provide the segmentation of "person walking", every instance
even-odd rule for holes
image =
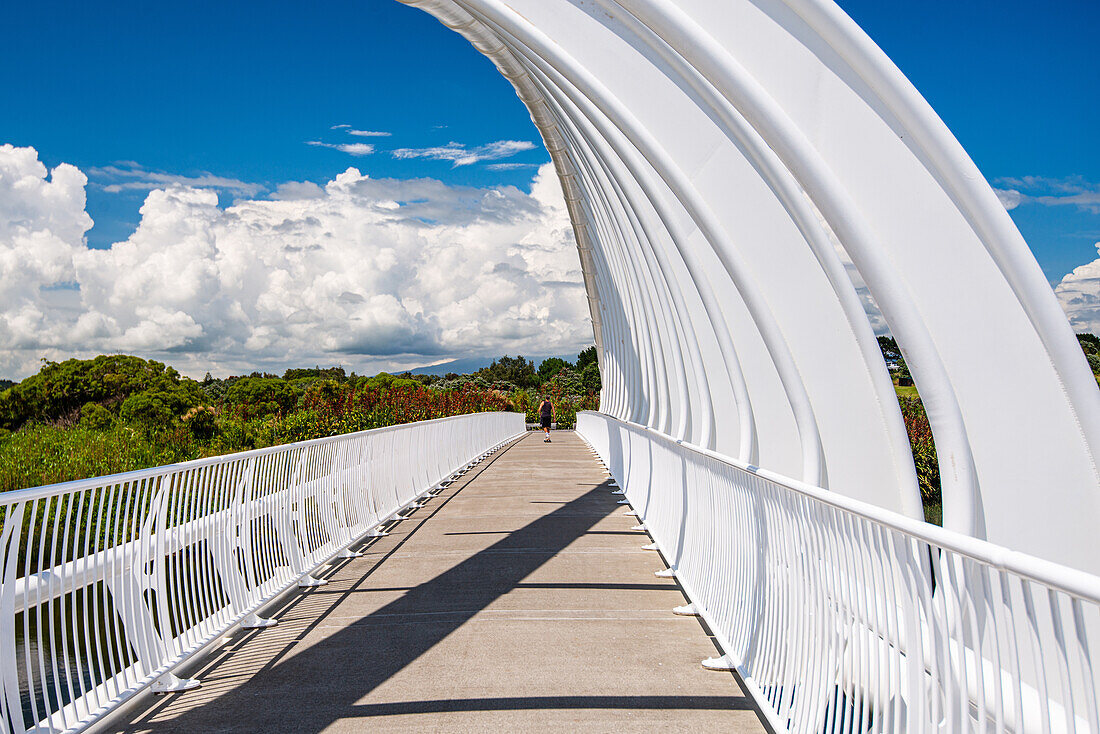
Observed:
[[[544,442],[551,442],[550,435],[550,430],[554,414],[554,408],[548,396],[545,395],[539,407],[540,423],[541,428],[544,430],[545,434]]]

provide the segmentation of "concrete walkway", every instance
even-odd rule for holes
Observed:
[[[551,445],[532,434],[480,465],[384,538],[371,542],[362,558],[337,563],[326,575],[330,584],[296,594],[274,611],[278,627],[231,636],[190,674],[203,682],[200,690],[154,698],[146,709],[134,712],[126,732],[187,732],[517,731],[765,731],[732,674],[702,670],[700,660],[716,652],[698,619],[673,616],[671,608],[686,603],[674,580],[656,579],[652,572],[665,567],[657,553],[640,549],[648,540],[609,492],[606,474],[573,432],[556,432]]]

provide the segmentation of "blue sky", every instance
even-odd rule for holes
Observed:
[[[7,211],[0,200],[0,216],[23,217],[79,249],[88,213],[95,222],[86,239],[103,257],[59,261],[46,249],[27,274],[9,272],[4,303],[18,357],[0,356],[0,373],[10,377],[35,371],[40,357],[64,358],[80,348],[150,354],[198,374],[293,366],[337,359],[360,372],[416,366],[436,358],[510,352],[570,353],[590,342],[578,266],[552,172],[538,167],[550,160],[524,107],[488,61],[428,15],[390,0],[239,3],[60,2],[47,0],[5,6],[8,33],[0,47],[0,145],[9,144],[9,170],[59,210]],[[936,109],[1004,199],[1052,284],[1076,267],[1092,263],[1074,288],[1100,289],[1100,65],[1095,48],[1100,34],[1100,1],[1089,0],[1043,3],[1003,0],[897,2],[841,0],[841,5],[881,45]],[[350,220],[358,223],[307,268],[281,249],[308,248]],[[71,163],[89,178],[65,175],[47,180],[20,151],[32,149],[48,168]],[[381,238],[377,216],[396,200],[411,218]],[[241,258],[256,258],[254,293],[236,281]],[[218,193],[202,195],[152,191],[175,181]],[[218,265],[189,270],[190,262],[213,257],[207,245],[217,238]],[[425,220],[455,226],[419,242]],[[237,200],[256,200],[241,217],[218,210]],[[544,303],[532,304],[527,293],[554,284]],[[323,201],[318,198],[327,182],[339,183]],[[463,284],[458,293],[438,285],[445,280]],[[273,233],[249,242],[244,231]],[[493,231],[478,231],[480,221],[494,221]]]
[[[0,83],[7,103],[0,117],[0,142],[34,146],[48,166],[65,160],[87,171],[122,161],[138,162],[145,170],[188,176],[208,174],[268,187],[285,180],[325,182],[353,163],[373,177],[428,176],[459,184],[530,184],[532,169],[490,170],[484,165],[453,167],[448,161],[404,160],[378,154],[356,158],[334,149],[304,145],[309,139],[333,144],[372,143],[383,149],[439,146],[455,140],[471,147],[505,139],[538,142],[537,134],[508,84],[463,40],[418,10],[382,0],[308,4],[279,1],[261,3],[86,3],[49,1],[8,5],[6,22],[30,32],[8,35],[0,52]],[[1062,180],[1079,175],[1088,185],[1100,182],[1100,64],[1095,47],[1100,33],[1100,2],[1089,0],[1043,3],[1008,0],[894,2],[843,0],[840,5],[881,45],[933,105],[991,181],[1031,176]],[[1100,216],[1075,206],[1020,205],[1012,213],[1051,280],[1094,257]],[[106,194],[93,175],[88,210],[96,223],[88,239],[97,248],[125,238],[136,225],[144,190]],[[332,125],[395,133],[389,138],[354,138]],[[549,158],[538,148],[506,160],[537,164]]]
[[[1076,176],[1095,192],[1100,190],[1100,53],[1100,3],[1095,0],[1058,0],[1038,3],[1024,0],[926,0],[902,3],[877,0],[842,0],[840,4],[880,45],[931,104],[990,181],[1003,188],[1013,188],[1006,179],[1042,177],[1053,181],[1033,182],[1035,194],[1051,193],[1055,181],[1071,186]],[[1096,244],[1100,239],[1100,203],[1090,211],[1074,205],[1032,204],[1018,206],[1010,212],[1050,280],[1056,282],[1074,267],[1096,259]]]
[[[389,155],[354,157],[334,149],[305,145],[306,141],[372,144],[384,149],[441,146],[455,140],[472,147],[508,138],[539,143],[536,131],[508,83],[467,42],[421,11],[380,0],[308,4],[278,0],[264,3],[119,3],[35,2],[5,9],[8,23],[32,32],[9,35],[0,51],[0,85],[9,104],[0,118],[0,142],[34,146],[49,167],[65,161],[87,171],[121,161],[139,162],[144,169],[193,176],[204,173],[270,187],[285,180],[327,181],[352,164],[374,177],[436,177],[452,183],[478,185],[512,183],[529,187],[534,168],[493,171],[482,165],[453,167],[448,161],[398,160]],[[104,193],[92,175],[88,210],[97,224],[88,237],[94,247],[124,239],[136,225],[144,192]],[[342,124],[363,130],[393,132],[386,138],[357,137],[330,127]],[[550,159],[541,148],[507,159],[517,163],[541,163]]]

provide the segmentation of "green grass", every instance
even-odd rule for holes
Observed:
[[[910,398],[919,399],[919,395],[915,386],[907,386],[903,387],[895,384],[894,387],[896,393],[899,398]]]
[[[150,436],[142,431],[123,426],[117,426],[107,430],[95,430],[79,427],[65,428],[34,424],[0,439],[0,491],[7,491],[129,471],[188,460],[199,456],[199,445],[182,432]]]

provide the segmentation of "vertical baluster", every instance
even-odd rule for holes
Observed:
[[[1097,734],[1100,730],[1100,716],[1098,716],[1097,695],[1097,681],[1094,671],[1090,651],[1088,629],[1082,607],[1082,602],[1076,598],[1071,598],[1071,607],[1079,665],[1082,675],[1082,688],[1084,692],[1086,719],[1090,734]],[[1092,620],[1096,621],[1096,606],[1089,605],[1094,612]]]
[[[46,710],[40,712],[37,691],[39,686],[44,694],[47,686],[42,678],[37,685],[34,676],[35,667],[31,649],[36,649],[40,664],[40,672],[44,667],[42,660],[42,641],[31,634],[33,629],[36,636],[41,634],[41,592],[39,586],[35,583],[33,601],[30,593],[25,594],[25,602],[22,610],[24,621],[24,635],[25,667],[33,721],[36,725],[48,716],[48,702],[45,703]],[[32,573],[37,573],[37,567],[32,571],[32,552],[36,539],[35,534],[39,511],[39,506],[43,504],[42,499],[30,503],[31,508],[30,521],[28,525],[23,577],[26,583],[30,584]],[[30,624],[32,618],[37,621],[34,629]]]
[[[74,607],[73,619],[83,638],[83,657],[76,655],[77,663],[85,674],[81,676],[84,715],[102,706],[98,693],[99,687],[96,682],[95,655],[93,647],[98,648],[99,643],[92,620],[99,617],[95,591],[99,584],[94,580],[93,571],[95,561],[92,542],[95,537],[93,511],[99,504],[100,487],[82,489],[80,502],[82,513],[78,516],[76,526],[81,534],[82,544],[74,544],[74,573],[93,580],[82,588],[83,603],[80,607],[81,613]],[[75,645],[80,646],[79,636]],[[77,597],[74,592],[74,604]]]
[[[1062,615],[1059,600],[1061,594],[1053,589],[1047,588],[1047,596],[1051,618],[1052,629],[1057,649],[1051,650],[1047,648],[1044,652],[1044,657],[1048,660],[1052,659],[1056,662],[1058,670],[1061,696],[1060,702],[1062,706],[1065,719],[1066,732],[1076,731],[1076,723],[1074,719],[1074,699],[1072,682],[1070,676],[1068,653],[1064,632]]]
[[[12,734],[22,734],[26,727],[20,696],[21,684],[19,679],[16,643],[16,613],[22,611],[26,620],[25,602],[22,608],[16,606],[16,591],[20,549],[26,546],[22,542],[24,518],[27,502],[4,505],[4,522],[0,529],[0,560],[3,564],[0,588],[0,684],[3,688],[2,705],[0,709],[0,722],[8,721],[12,722]],[[24,642],[28,639],[24,633]]]

